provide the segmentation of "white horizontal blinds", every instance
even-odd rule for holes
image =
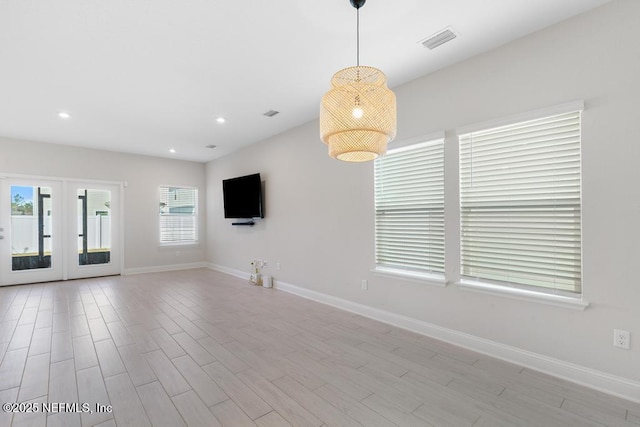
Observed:
[[[471,133],[460,136],[461,224],[461,273],[463,277],[496,282],[504,282],[581,293],[581,111],[567,113]]]
[[[375,161],[375,225],[376,265],[395,268],[444,273],[444,144],[443,139],[414,145],[389,152]]]
[[[197,190],[191,188],[169,187],[160,187],[160,243],[179,243],[192,242],[197,240],[197,218],[196,214],[197,210]]]

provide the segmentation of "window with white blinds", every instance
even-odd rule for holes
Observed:
[[[440,139],[391,150],[384,156],[374,161],[375,201],[375,230],[376,260],[377,266],[411,271],[444,273],[444,141]]]
[[[461,278],[501,284],[514,284],[577,293],[581,293],[581,111],[566,113],[460,135],[461,241]]]
[[[193,243],[197,241],[197,189],[192,188],[172,187],[166,187],[160,187],[160,206],[159,213],[160,243],[168,244],[187,243]]]

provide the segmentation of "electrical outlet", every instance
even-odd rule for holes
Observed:
[[[280,271],[279,270],[281,269],[281,265],[280,262],[276,262],[276,270]]]
[[[361,281],[361,286],[363,290],[367,290],[368,288],[368,283],[366,279]]]
[[[625,349],[629,349],[630,347],[630,332],[627,331],[614,329],[614,346],[617,347]]]

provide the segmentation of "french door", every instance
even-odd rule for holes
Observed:
[[[2,179],[0,190],[0,279],[0,285],[15,284],[59,280],[63,279],[62,220],[62,183],[57,181],[22,179]]]
[[[68,210],[75,212],[66,217],[68,222],[67,229],[71,238],[66,248],[68,263],[67,277],[71,279],[76,278],[91,277],[120,274],[121,270],[120,214],[120,185],[80,182],[69,182],[66,187]]]
[[[120,204],[120,185],[116,184],[33,178],[1,178],[0,183],[0,285],[31,283],[117,274],[121,273]]]

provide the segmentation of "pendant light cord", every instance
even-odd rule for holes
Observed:
[[[359,8],[355,9],[357,10],[357,66],[361,65],[360,64],[359,62],[360,56],[359,37],[360,28],[359,19]]]

